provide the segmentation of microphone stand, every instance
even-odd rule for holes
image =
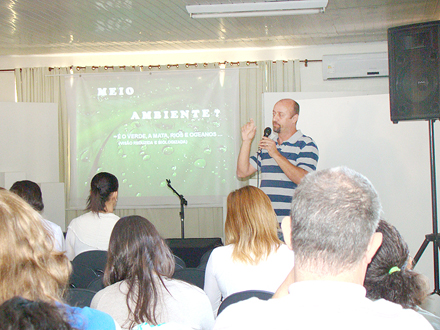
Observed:
[[[184,239],[184,206],[187,205],[187,201],[184,197],[184,196],[179,194],[171,185],[171,181],[168,179],[166,179],[167,185],[179,198],[180,200],[181,209],[180,213],[181,221],[181,238]]]

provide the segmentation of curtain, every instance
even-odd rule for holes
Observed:
[[[17,97],[18,102],[29,102],[52,103],[58,103],[58,108],[59,162],[59,178],[60,182],[69,183],[69,149],[68,132],[66,102],[64,84],[64,76],[70,73],[70,68],[53,68],[44,67],[40,68],[29,68],[15,69],[15,78]]]
[[[240,127],[253,118],[257,127],[257,132],[263,132],[263,125],[262,96],[264,92],[291,92],[300,91],[299,60],[289,60],[287,61],[258,61],[254,62],[246,61],[239,62],[170,64],[154,66],[97,66],[50,68],[46,67],[38,68],[20,68],[15,70],[17,97],[18,102],[49,102],[58,103],[59,145],[60,182],[64,182],[68,193],[70,186],[69,169],[70,165],[69,152],[69,136],[64,81],[66,75],[75,74],[113,72],[143,72],[163,70],[199,70],[221,68],[239,68],[239,81]],[[257,150],[258,139],[254,139],[252,146],[253,151]],[[73,215],[70,219],[76,215],[77,211],[71,211]]]

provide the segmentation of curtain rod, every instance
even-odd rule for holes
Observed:
[[[322,62],[322,60],[312,60],[304,59],[306,60],[301,60],[298,62],[304,63],[305,67],[308,67],[308,63],[315,62]],[[230,63],[230,66],[235,65],[239,66],[241,64],[237,61],[238,62],[229,62],[226,61],[222,62],[218,62],[219,66],[221,64],[226,65],[226,63]],[[148,69],[156,68],[160,68],[162,66],[160,65],[149,65],[145,67],[149,68]],[[195,66],[196,68],[198,65],[198,63],[187,63],[186,62],[185,67]],[[172,67],[179,67],[179,64],[169,64],[165,65],[168,69]],[[13,72],[16,70],[14,69],[0,69],[0,72]],[[257,62],[258,61],[246,61],[246,65],[255,64],[256,66]],[[108,68],[113,69],[115,66],[103,66],[105,70],[110,69]],[[78,70],[83,69],[86,67],[84,66],[76,66],[77,71]],[[99,68],[99,66],[92,66],[92,70]],[[128,66],[116,66],[122,69],[123,68],[124,69]],[[204,63],[202,64],[206,67],[209,63]],[[55,68],[53,67],[49,67],[49,70],[53,70]],[[72,70],[75,66],[71,65],[70,67]],[[288,61],[283,60],[283,63],[286,63]],[[143,68],[144,66],[140,65],[139,67]],[[273,61],[274,64],[277,61]],[[133,66],[131,67],[135,67],[137,66]]]

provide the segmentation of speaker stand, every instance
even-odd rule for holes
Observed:
[[[425,236],[425,240],[420,247],[413,260],[413,267],[416,265],[429,243],[432,242],[433,244],[434,270],[434,291],[430,294],[435,294],[440,295],[439,282],[439,260],[440,238],[438,231],[437,201],[436,190],[436,173],[435,160],[434,137],[434,125],[435,119],[429,119],[429,133],[430,155],[431,183],[432,211],[432,224],[433,232]]]

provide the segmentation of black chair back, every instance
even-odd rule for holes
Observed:
[[[103,276],[99,276],[96,278],[91,282],[87,285],[87,289],[93,291],[93,292],[97,292],[101,290],[105,287],[103,283]]]
[[[102,273],[103,275],[106,266],[107,258],[107,251],[99,250],[92,250],[90,251],[86,251],[76,256],[72,261],[72,263],[76,264],[80,264],[88,267],[92,269],[97,273]]]
[[[184,269],[186,268],[186,264],[183,259],[182,259],[176,255],[173,255],[175,260],[175,270],[179,270]]]
[[[182,280],[189,283],[197,286],[203,290],[204,286],[204,281],[205,271],[200,269],[194,268],[184,268],[186,269],[176,270],[173,276],[173,278]]]
[[[70,279],[70,287],[77,288],[87,288],[90,283],[100,276],[104,275],[104,272],[107,260],[107,251],[95,250],[84,252],[76,256],[72,261],[72,273]]]
[[[198,269],[202,269],[205,270],[206,268],[207,263],[211,254],[213,250],[212,248],[204,253],[200,259],[200,262],[198,266],[197,267]]]
[[[75,307],[90,307],[91,302],[95,294],[93,291],[81,288],[69,288],[66,292],[65,296],[64,298],[68,305]]]
[[[220,305],[217,314],[218,315],[227,307],[234,303],[254,297],[256,297],[263,300],[268,300],[273,297],[271,296],[275,293],[262,290],[246,290],[248,291],[243,291],[232,294],[225,298]]]

